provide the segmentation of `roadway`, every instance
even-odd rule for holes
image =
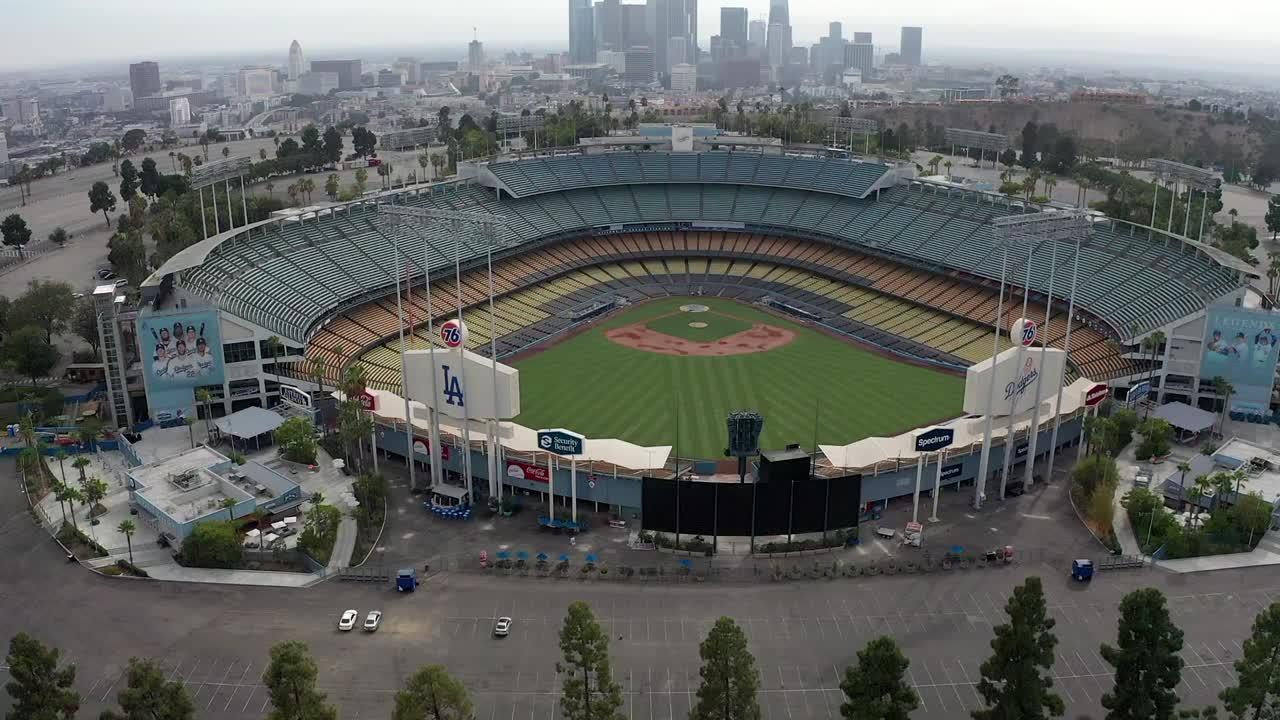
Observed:
[[[717,617],[729,614],[746,627],[763,680],[761,700],[766,720],[822,720],[839,717],[839,674],[868,639],[885,633],[897,638],[911,661],[910,676],[921,697],[920,718],[955,718],[978,706],[974,683],[1011,589],[1031,574],[1044,577],[1059,640],[1054,682],[1072,717],[1098,713],[1100,695],[1111,687],[1109,669],[1098,655],[1098,644],[1114,639],[1118,600],[1128,591],[1150,584],[1168,593],[1174,618],[1186,633],[1182,694],[1197,706],[1209,702],[1228,682],[1253,616],[1280,596],[1280,569],[1263,568],[1184,577],[1153,570],[1100,575],[1090,586],[1071,585],[1057,556],[1043,563],[1033,558],[996,570],[774,584],[634,585],[449,573],[433,576],[416,594],[401,596],[381,585],[332,582],[308,590],[171,584],[98,577],[64,561],[57,548],[30,519],[22,493],[12,489],[0,496],[0,637],[25,630],[62,649],[78,667],[76,686],[85,699],[81,717],[93,717],[113,701],[129,656],[158,657],[172,678],[186,683],[202,718],[258,718],[266,714],[266,692],[259,682],[271,644],[288,638],[308,642],[320,668],[320,683],[345,718],[388,717],[399,682],[422,664],[442,662],[465,681],[475,698],[478,720],[553,720],[558,713],[557,634],[567,603],[578,598],[591,602],[610,635],[615,678],[621,683],[628,720],[673,720],[686,717],[697,683],[699,642]],[[385,610],[384,626],[375,634],[336,632],[336,617],[346,608]],[[512,636],[496,640],[489,635],[494,616],[515,617]]]

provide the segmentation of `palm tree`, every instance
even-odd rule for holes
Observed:
[[[258,153],[261,160],[265,161],[267,158],[267,152],[265,148],[260,148]]]
[[[1088,177],[1081,175],[1076,178],[1076,182],[1081,192],[1081,196],[1082,200],[1080,206],[1083,208],[1088,208],[1088,192],[1091,186],[1091,182]]]
[[[189,436],[190,446],[193,450],[195,445],[194,438],[194,425],[195,423],[193,419],[189,417],[184,418],[184,423],[188,428],[189,432]]]
[[[84,495],[79,489],[68,486],[63,486],[63,496],[66,500],[68,504],[71,519],[73,527],[78,531],[78,524],[75,513],[75,502],[84,502]]]
[[[1150,388],[1154,374],[1156,357],[1161,347],[1166,339],[1165,333],[1157,330],[1151,333],[1148,337],[1144,338],[1141,344],[1142,350],[1150,355],[1149,367],[1147,381]],[[1150,411],[1150,403],[1148,403],[1144,414],[1144,418],[1149,417]]]
[[[62,484],[66,482],[64,461],[67,457],[66,451],[60,449],[56,452],[55,456],[59,463]]]
[[[1185,483],[1186,475],[1191,469],[1189,462],[1181,461],[1176,466],[1179,473],[1179,484],[1180,490],[1179,503],[1181,507],[1185,494]]]
[[[949,180],[951,176],[951,171],[953,166],[953,162],[948,159],[943,164],[946,170],[946,176]]]
[[[67,497],[66,493],[68,486],[63,482],[55,482],[52,490],[56,499],[59,503],[64,526],[67,521],[67,515],[65,503]]]
[[[273,198],[273,193],[275,185],[272,181],[267,181],[264,186],[267,191],[269,195],[269,198]]]
[[[443,156],[437,153],[431,155],[430,161],[433,168],[433,179],[439,179],[442,175],[444,167],[447,163],[447,159]]]
[[[296,206],[297,204],[297,199],[299,192],[298,183],[292,183],[287,188],[287,194],[289,195],[291,203]]]
[[[205,410],[206,430],[206,438],[211,434],[211,424],[212,420],[211,407],[212,396],[210,391],[205,388],[201,388],[196,391],[196,398],[203,406]]]
[[[281,376],[278,361],[280,355],[284,348],[282,341],[278,336],[272,335],[265,342],[265,348],[268,355],[272,357],[277,384],[279,386],[281,382]]]
[[[1028,175],[1021,183],[1025,199],[1029,202],[1034,192],[1038,181],[1034,175]]]
[[[131,538],[136,530],[136,525],[132,520],[126,519],[117,526],[118,531],[125,535],[127,544],[130,564],[134,563],[131,546]]]
[[[339,176],[335,173],[328,176],[325,183],[325,191],[332,201],[337,201],[340,187]]]
[[[1190,524],[1195,525],[1201,512],[1201,507],[1200,503],[1203,498],[1209,495],[1213,486],[1210,475],[1206,474],[1199,477],[1195,480],[1192,488],[1190,494],[1195,505],[1195,511],[1193,512]]]
[[[425,172],[426,168],[431,164],[431,156],[425,152],[417,156],[417,162],[421,169]]]
[[[169,151],[168,155],[171,159],[171,168],[174,173],[178,172],[177,171],[176,155],[175,151]]]
[[[224,158],[228,158],[231,153],[231,149],[227,146],[223,146],[221,153]]]
[[[77,469],[79,473],[79,482],[84,483],[86,480],[86,476],[84,468],[90,464],[90,460],[82,455],[78,455],[73,462],[73,467]]]
[[[1269,263],[1267,271],[1269,293],[1274,300],[1280,289],[1280,254],[1273,253],[1269,255]]]
[[[1052,200],[1052,193],[1058,183],[1056,177],[1049,175],[1044,178],[1045,195],[1050,200]]]
[[[932,174],[937,175],[939,165],[944,161],[944,157],[940,155],[934,155],[928,162]]]

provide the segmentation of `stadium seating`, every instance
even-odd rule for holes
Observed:
[[[489,164],[489,169],[516,198],[467,181],[444,183],[424,192],[393,193],[389,201],[415,207],[495,213],[508,220],[496,247],[495,290],[504,298],[582,267],[583,276],[638,289],[656,284],[718,283],[722,292],[734,291],[722,281],[734,258],[772,261],[846,287],[855,286],[983,326],[995,323],[1002,254],[994,246],[990,222],[1021,209],[974,193],[921,183],[900,185],[860,198],[887,170],[879,164],[727,152],[685,154],[620,152],[591,156],[545,157]],[[457,305],[452,279],[456,260],[464,272],[463,305],[485,300],[488,289],[465,271],[485,263],[486,239],[446,223],[420,228],[394,228],[382,222],[373,203],[358,202],[233,236],[213,249],[201,266],[182,270],[180,283],[229,311],[308,347],[330,370],[396,333],[395,279],[407,269],[416,287],[404,310],[421,322],[426,314],[422,266],[429,266],[433,309]],[[1131,370],[1117,343],[1203,309],[1238,286],[1237,272],[1181,244],[1128,227],[1097,222],[1079,257],[1081,283],[1074,294],[1080,321],[1072,332],[1072,357],[1082,374],[1097,378],[1118,377]],[[1035,299],[1050,290],[1059,299],[1069,290],[1063,269],[1074,259],[1072,246],[1054,246],[1040,246],[1030,258],[1030,291]],[[916,338],[939,352],[966,359],[989,353],[960,326],[938,324],[928,336]],[[672,223],[735,223],[745,231],[684,230],[590,236],[619,226]],[[516,328],[553,323],[555,310],[545,317],[494,310]],[[1063,342],[1067,321],[1056,307],[1046,330],[1051,345]],[[818,281],[810,279],[804,290],[815,303],[841,304]],[[1010,257],[1008,278],[1020,286],[1026,273],[1027,257]],[[1022,288],[1006,291],[1005,324],[1021,304]],[[835,314],[852,324],[872,308],[854,304]],[[524,306],[544,308],[583,289],[571,289]],[[762,267],[747,266],[742,277],[769,283]],[[1042,320],[1045,308],[1033,299],[1028,313]],[[687,260],[672,271],[671,258]],[[589,266],[616,261],[608,270]]]

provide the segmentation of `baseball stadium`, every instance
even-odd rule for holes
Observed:
[[[1253,268],[1192,239],[1092,214],[1082,245],[1049,239],[1006,269],[992,226],[998,218],[1053,211],[990,193],[919,179],[914,165],[835,157],[819,148],[736,147],[730,138],[700,138],[697,148],[587,146],[461,163],[455,179],[307,209],[208,238],[172,257],[143,287],[154,310],[208,305],[221,314],[223,342],[279,338],[286,359],[255,357],[263,397],[237,391],[236,363],[229,357],[217,415],[255,404],[271,407],[275,373],[307,392],[332,390],[350,366],[359,366],[378,403],[379,443],[390,453],[406,455],[401,351],[438,345],[437,325],[461,313],[468,329],[466,349],[520,371],[520,414],[504,423],[501,453],[524,468],[548,465],[522,444],[524,428],[563,428],[631,450],[583,462],[593,481],[574,496],[619,508],[639,508],[640,482],[683,458],[708,475],[725,452],[725,417],[734,410],[753,409],[765,416],[761,448],[822,447],[818,463],[836,475],[861,476],[861,504],[907,494],[898,475],[913,472],[915,454],[904,445],[913,429],[971,421],[962,406],[967,369],[993,357],[993,328],[1025,315],[1040,324],[1037,345],[1065,351],[1069,388],[1105,383],[1119,391],[1154,371],[1138,348],[1144,337],[1203,318],[1208,306],[1240,296]],[[1038,432],[1055,419],[1054,443],[1076,443],[1083,404],[1071,395],[1048,408]],[[460,221],[391,224],[386,206],[439,211],[440,218],[490,215],[487,233]],[[974,481],[976,446],[961,428],[955,449],[964,469],[946,473],[949,482]],[[508,466],[503,485],[543,491],[542,485]],[[1078,281],[1072,294],[1068,260],[1078,258]],[[1014,434],[1026,439],[1031,424],[1020,419]],[[1011,442],[997,435],[994,461]],[[447,427],[441,444],[461,442]],[[477,460],[473,479],[487,469]],[[997,350],[1011,348],[1006,333]]]

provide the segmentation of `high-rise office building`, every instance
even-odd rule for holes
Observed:
[[[592,0],[568,0],[569,14],[569,60],[571,64],[582,64],[594,62],[596,50],[595,45],[595,30],[594,19],[595,11]]]
[[[169,102],[170,126],[174,128],[183,127],[191,124],[191,114],[189,100],[185,97],[173,99]]]
[[[404,78],[404,83],[415,85],[422,83],[421,65],[417,59],[412,57],[399,57],[392,66],[392,69],[402,73]]]
[[[689,61],[689,49],[687,39],[683,36],[677,35],[668,39],[668,59],[671,64],[671,68],[679,64],[687,64]]]
[[[902,64],[910,66],[917,66],[922,64],[922,27],[901,27],[900,55]]]
[[[697,50],[697,0],[646,0],[646,15],[648,34],[651,39],[656,67],[666,73],[673,63],[668,50],[670,38],[678,36],[685,38],[686,53],[696,58]]]
[[[696,88],[697,70],[696,66],[686,63],[677,63],[671,67],[671,90],[673,93],[688,94],[692,94],[696,92]]]
[[[836,39],[842,39],[842,23],[838,22],[829,22],[829,30],[828,37]]]
[[[597,40],[597,52],[604,50],[620,50],[624,48],[623,13],[620,0],[603,0],[595,4],[595,36]]]
[[[129,65],[130,86],[135,102],[140,98],[156,95],[162,91],[162,85],[160,80],[159,65],[155,62],[145,61]]]
[[[30,124],[39,120],[39,100],[35,98],[16,98],[4,101],[0,108],[0,114],[16,124]]]
[[[748,43],[749,47],[754,49],[758,52],[766,47],[766,41],[767,25],[764,20],[753,20],[749,22]]]
[[[655,58],[654,52],[650,48],[642,46],[637,46],[628,49],[625,54],[625,71],[623,75],[624,82],[633,85],[647,85],[653,82],[655,78],[654,66]]]
[[[0,164],[7,163],[9,159],[7,145],[7,139],[6,134],[2,131],[0,131]]]
[[[298,41],[295,39],[290,46],[288,58],[288,80],[296,82],[306,70],[301,47]]]
[[[844,64],[846,68],[859,70],[863,79],[870,78],[874,64],[874,46],[869,43],[859,43],[855,42],[846,46]]]
[[[345,90],[359,89],[362,84],[362,62],[358,59],[353,60],[325,60],[313,61],[309,64],[311,73],[336,73],[338,77],[338,90]]]
[[[789,58],[792,45],[792,30],[789,19],[789,0],[771,0],[768,24],[768,36],[767,40],[769,64],[775,68],[786,64]]]
[[[838,22],[832,22],[829,26],[829,34],[819,40],[818,44],[811,53],[811,62],[814,68],[825,76],[826,72],[834,66],[838,69],[843,69],[846,43],[842,36],[842,24]]]
[[[265,99],[273,93],[274,72],[266,68],[244,68],[239,71],[237,86],[239,95],[254,100]]]
[[[622,21],[623,42],[621,47],[624,51],[630,47],[650,46],[647,24],[647,6],[643,4],[625,4],[620,6]]]
[[[720,29],[719,34],[723,41],[731,41],[744,51],[747,47],[748,39],[748,12],[746,8],[740,7],[722,7],[720,14]]]
[[[868,44],[872,43],[872,32],[854,32],[852,42],[857,43]]]
[[[484,62],[484,57],[483,44],[477,39],[473,39],[468,46],[468,72],[472,74],[479,74],[483,68]]]

